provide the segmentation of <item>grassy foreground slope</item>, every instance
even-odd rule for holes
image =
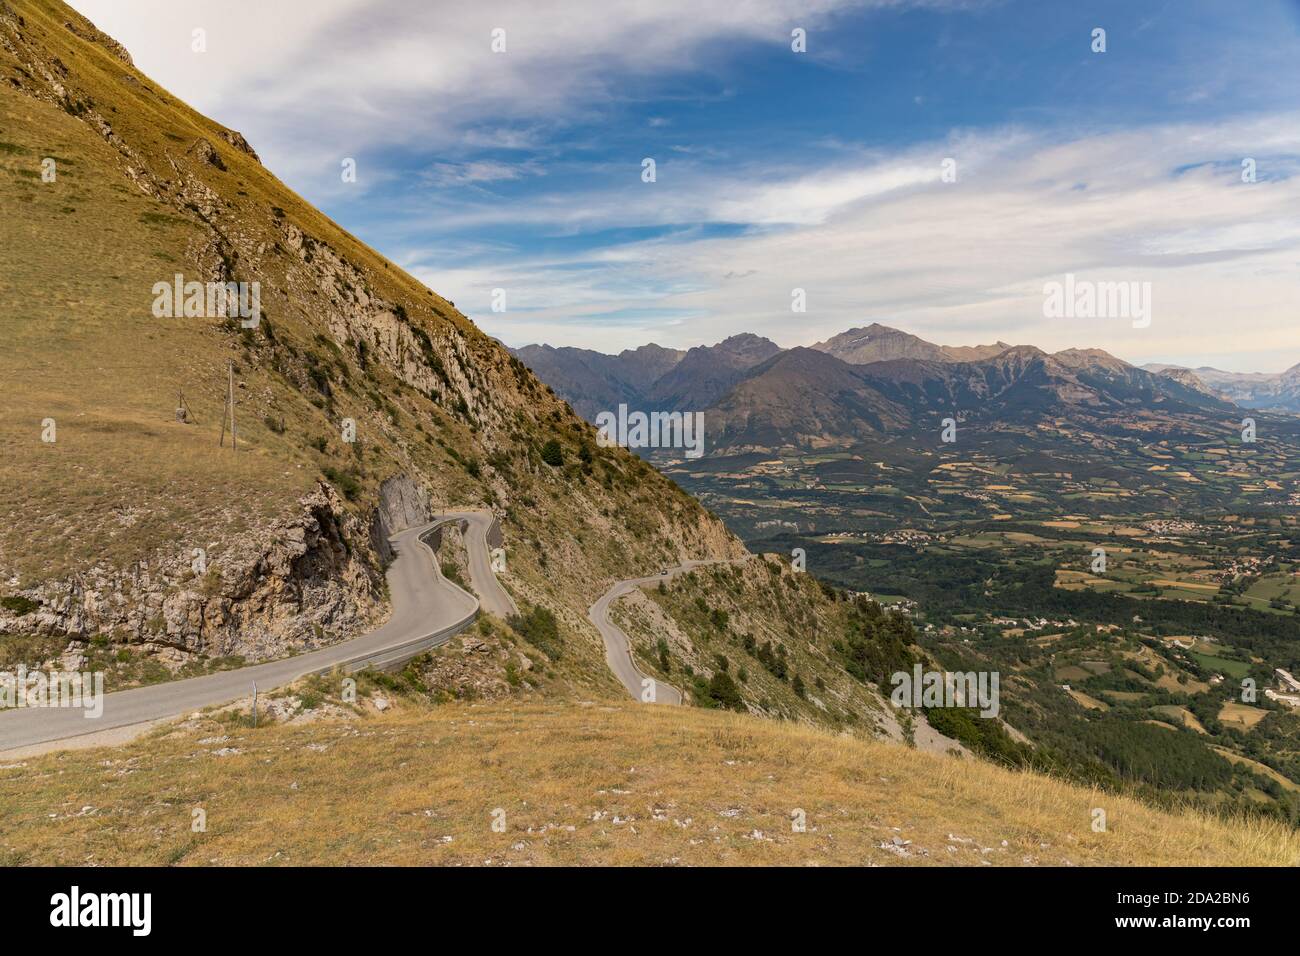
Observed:
[[[206,716],[118,750],[63,753],[0,767],[0,860],[7,864],[482,864],[1093,865],[1293,865],[1300,860],[1300,835],[1271,822],[1241,823],[1157,811],[1135,801],[1068,785],[1047,778],[784,723],[697,709],[602,704],[448,705],[429,709],[403,701],[383,716],[259,728]],[[1093,832],[1093,808],[1106,810],[1107,832]],[[206,813],[206,832],[193,833],[194,810]],[[803,810],[804,832],[794,831],[795,810]]]

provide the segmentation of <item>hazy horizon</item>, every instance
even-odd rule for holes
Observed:
[[[1202,368],[1214,368],[1220,371],[1246,374],[1253,373],[1267,375],[1281,374],[1300,363],[1300,358],[1278,369],[1230,368],[1203,363],[1195,365],[1152,359],[1134,360],[1121,355],[1114,356],[1135,366],[1158,365],[1180,366],[1194,370]],[[727,338],[747,333],[737,332],[715,341],[696,341],[683,345],[669,345],[664,342],[651,340],[611,351],[596,348],[590,350],[612,355],[650,345],[676,349],[684,351],[697,347],[706,347],[719,344]],[[936,345],[953,347],[991,345],[998,341],[1004,341],[1009,347],[1024,346],[1040,347],[1032,342],[1011,342],[998,336],[987,342],[955,341],[946,341],[917,336]],[[548,346],[554,348],[587,348],[580,345],[562,345],[541,341],[521,342],[517,344],[497,336],[508,348],[519,349],[530,346]],[[785,343],[771,336],[763,336],[784,350],[801,347],[809,347],[825,339]],[[1091,345],[1076,344],[1057,349],[1042,351],[1057,352],[1072,348],[1081,349],[1097,348]],[[897,331],[917,335],[908,329],[890,326]],[[840,331],[846,332],[867,326],[854,326]],[[872,321],[888,326],[887,322]]]

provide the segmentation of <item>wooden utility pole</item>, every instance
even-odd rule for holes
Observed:
[[[224,447],[224,439],[226,428],[227,416],[229,421],[230,431],[232,438],[232,449],[237,451],[237,435],[235,423],[235,400],[233,380],[233,360],[229,364],[228,394],[226,404],[226,411],[223,415],[221,437],[218,444]]]

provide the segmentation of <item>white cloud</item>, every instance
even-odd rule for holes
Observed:
[[[414,142],[426,147],[461,147],[466,131],[489,138],[515,124],[532,125],[582,116],[628,94],[622,83],[629,77],[699,68],[694,52],[722,39],[786,45],[792,25],[815,27],[843,8],[936,5],[938,0],[737,0],[726,3],[700,3],[696,0],[567,0],[563,3],[537,3],[532,0],[482,0],[466,3],[383,0],[74,0],[71,4],[128,47],[141,68],[201,111],[245,132],[279,170],[292,172],[302,156]],[[190,50],[191,29],[207,29],[207,53],[197,54]],[[491,51],[492,30],[505,29],[506,53]]]
[[[526,176],[543,175],[544,171],[537,163],[506,163],[488,160],[479,160],[460,163],[435,163],[421,174],[428,182],[440,187],[470,185],[517,180]]]
[[[643,330],[587,318],[630,305],[697,316],[665,334],[645,333],[667,344],[693,345],[745,330],[765,333],[783,345],[807,344],[851,326],[878,320],[953,345],[1001,338],[1048,347],[1095,346],[1132,358],[1220,355],[1222,362],[1274,346],[1287,365],[1300,358],[1300,325],[1293,320],[1300,295],[1300,177],[1243,184],[1231,160],[1261,145],[1279,154],[1300,152],[1300,132],[1278,137],[1277,130],[1300,131],[1300,115],[1280,115],[1203,128],[1171,126],[1087,137],[1064,143],[1042,142],[1017,131],[993,132],[953,150],[950,143],[917,148],[902,156],[822,176],[799,175],[754,186],[751,169],[741,182],[696,177],[686,195],[673,194],[662,206],[586,204],[587,218],[657,216],[661,222],[743,217],[757,224],[779,221],[795,224],[716,239],[689,234],[602,250],[593,275],[566,259],[527,262],[497,272],[493,284],[516,287],[518,301],[536,301],[526,326],[470,309],[486,327],[516,345],[525,329],[553,343],[613,349],[636,344]],[[1042,318],[1042,283],[1068,272],[1091,279],[1152,282],[1155,312],[1151,328],[1135,329],[1121,321],[1082,323]],[[958,183],[936,182],[922,156],[956,155],[960,170]],[[808,313],[790,313],[790,292],[807,289]],[[557,228],[568,223],[568,212],[540,203],[532,214],[555,213]]]

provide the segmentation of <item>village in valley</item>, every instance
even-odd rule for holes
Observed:
[[[1071,738],[1126,728],[1118,747],[1161,753],[1161,734],[1178,735],[1182,764],[1219,768],[1193,782],[1152,770],[1165,786],[1210,802],[1233,800],[1280,807],[1300,805],[1300,650],[1300,549],[1295,542],[1300,474],[1291,442],[1249,445],[1233,441],[1137,442],[1090,434],[1086,454],[1070,446],[1046,452],[1042,436],[1024,435],[1019,456],[991,447],[921,448],[906,440],[873,443],[868,447],[724,455],[668,464],[669,473],[727,521],[756,550],[787,555],[802,547],[815,574],[911,617],[926,649],[953,669],[997,669],[1003,674],[1004,722],[1034,746],[1071,755]]]

